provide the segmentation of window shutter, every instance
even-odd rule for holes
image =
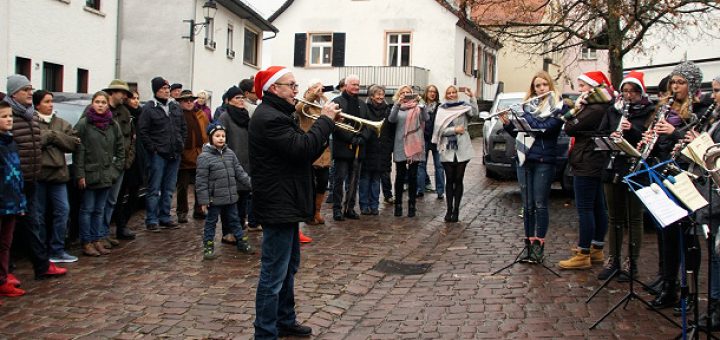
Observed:
[[[307,35],[304,33],[295,33],[294,60],[294,66],[299,67],[304,67],[306,63],[306,47]]]
[[[340,67],[345,66],[345,49],[346,33],[333,33],[333,45],[332,50],[333,48],[332,65],[334,67]]]

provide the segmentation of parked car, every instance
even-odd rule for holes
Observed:
[[[486,176],[495,179],[512,179],[516,178],[515,158],[517,154],[515,146],[515,139],[503,129],[502,122],[496,117],[497,113],[507,109],[512,105],[521,104],[525,96],[525,92],[510,92],[506,93],[499,93],[496,97],[490,111],[482,111],[479,117],[485,120],[483,128],[483,163],[486,169]],[[571,139],[562,131],[559,137],[557,151],[556,180],[560,181],[562,188],[567,191],[572,190],[572,179],[569,175],[567,163],[568,154],[571,146]]]

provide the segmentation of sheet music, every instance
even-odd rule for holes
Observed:
[[[672,201],[656,183],[654,183],[648,186],[635,191],[635,193],[647,209],[661,226],[665,227],[679,220],[688,215],[688,211],[682,208]]]
[[[683,155],[706,170],[705,163],[703,158],[708,148],[715,144],[714,143],[711,137],[707,132],[704,132],[701,134],[690,143],[687,145],[685,149],[681,150],[681,154]]]
[[[694,212],[699,209],[708,205],[708,203],[697,189],[688,175],[684,171],[681,174],[674,176],[675,182],[674,184],[669,180],[664,180],[663,183],[673,194],[677,198],[690,210]]]
[[[544,129],[536,129],[531,127],[527,121],[527,120],[522,117],[518,117],[512,116],[510,119],[516,130],[520,132],[542,132],[546,130]]]
[[[628,156],[637,158],[641,157],[641,155],[639,151],[634,147],[626,140],[623,138],[619,138],[621,139],[613,140],[616,146],[623,152]]]
[[[609,137],[594,137],[593,140],[596,146],[597,147],[593,150],[596,151],[620,151],[615,145],[613,142],[609,141]]]

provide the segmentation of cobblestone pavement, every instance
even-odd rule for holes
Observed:
[[[602,265],[596,264],[590,271],[562,271],[559,278],[539,266],[519,264],[494,276],[489,275],[514,259],[521,246],[522,225],[518,184],[486,179],[479,156],[469,164],[459,224],[443,224],[444,204],[431,192],[418,201],[419,214],[414,218],[393,218],[391,205],[381,206],[380,216],[364,216],[358,221],[335,222],[329,217],[326,225],[303,227],[316,241],[302,246],[302,268],[295,279],[298,319],[313,328],[316,339],[469,339],[473,338],[668,339],[680,331],[635,300],[611,315],[593,331],[587,328],[624,295],[626,286],[614,282],[587,305],[584,300],[600,284],[595,277]],[[66,266],[71,272],[64,278],[33,282],[29,262],[20,262],[16,273],[29,293],[21,298],[4,298],[0,309],[0,338],[38,339],[99,338],[252,338],[255,290],[259,268],[259,256],[238,255],[232,246],[219,246],[220,257],[214,261],[201,261],[201,221],[192,221],[177,230],[149,233],[142,230],[142,216],[136,216],[134,226],[140,231],[137,240],[124,243],[109,256],[97,258],[81,257],[80,261]],[[557,271],[556,262],[568,256],[577,236],[576,212],[566,196],[553,192],[546,263]],[[655,234],[649,233],[644,236],[639,278],[647,281],[656,271]],[[427,273],[415,275],[393,274],[373,269],[382,260],[431,265]],[[259,249],[261,233],[250,233],[252,244]],[[480,140],[474,141],[478,155],[481,149]],[[330,215],[329,205],[324,206],[325,217]]]

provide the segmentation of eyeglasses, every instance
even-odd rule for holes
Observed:
[[[233,97],[233,99],[237,99],[241,100],[245,99],[245,96],[239,95],[237,95]]]
[[[289,87],[294,90],[299,88],[299,84],[294,82],[290,83],[277,83],[276,81],[275,85],[284,85]]]
[[[680,80],[672,80],[668,83],[671,85],[677,84],[678,85],[684,85],[688,83],[686,80],[678,79]]]
[[[639,91],[631,90],[622,90],[621,92],[624,94],[626,94],[639,93]]]

